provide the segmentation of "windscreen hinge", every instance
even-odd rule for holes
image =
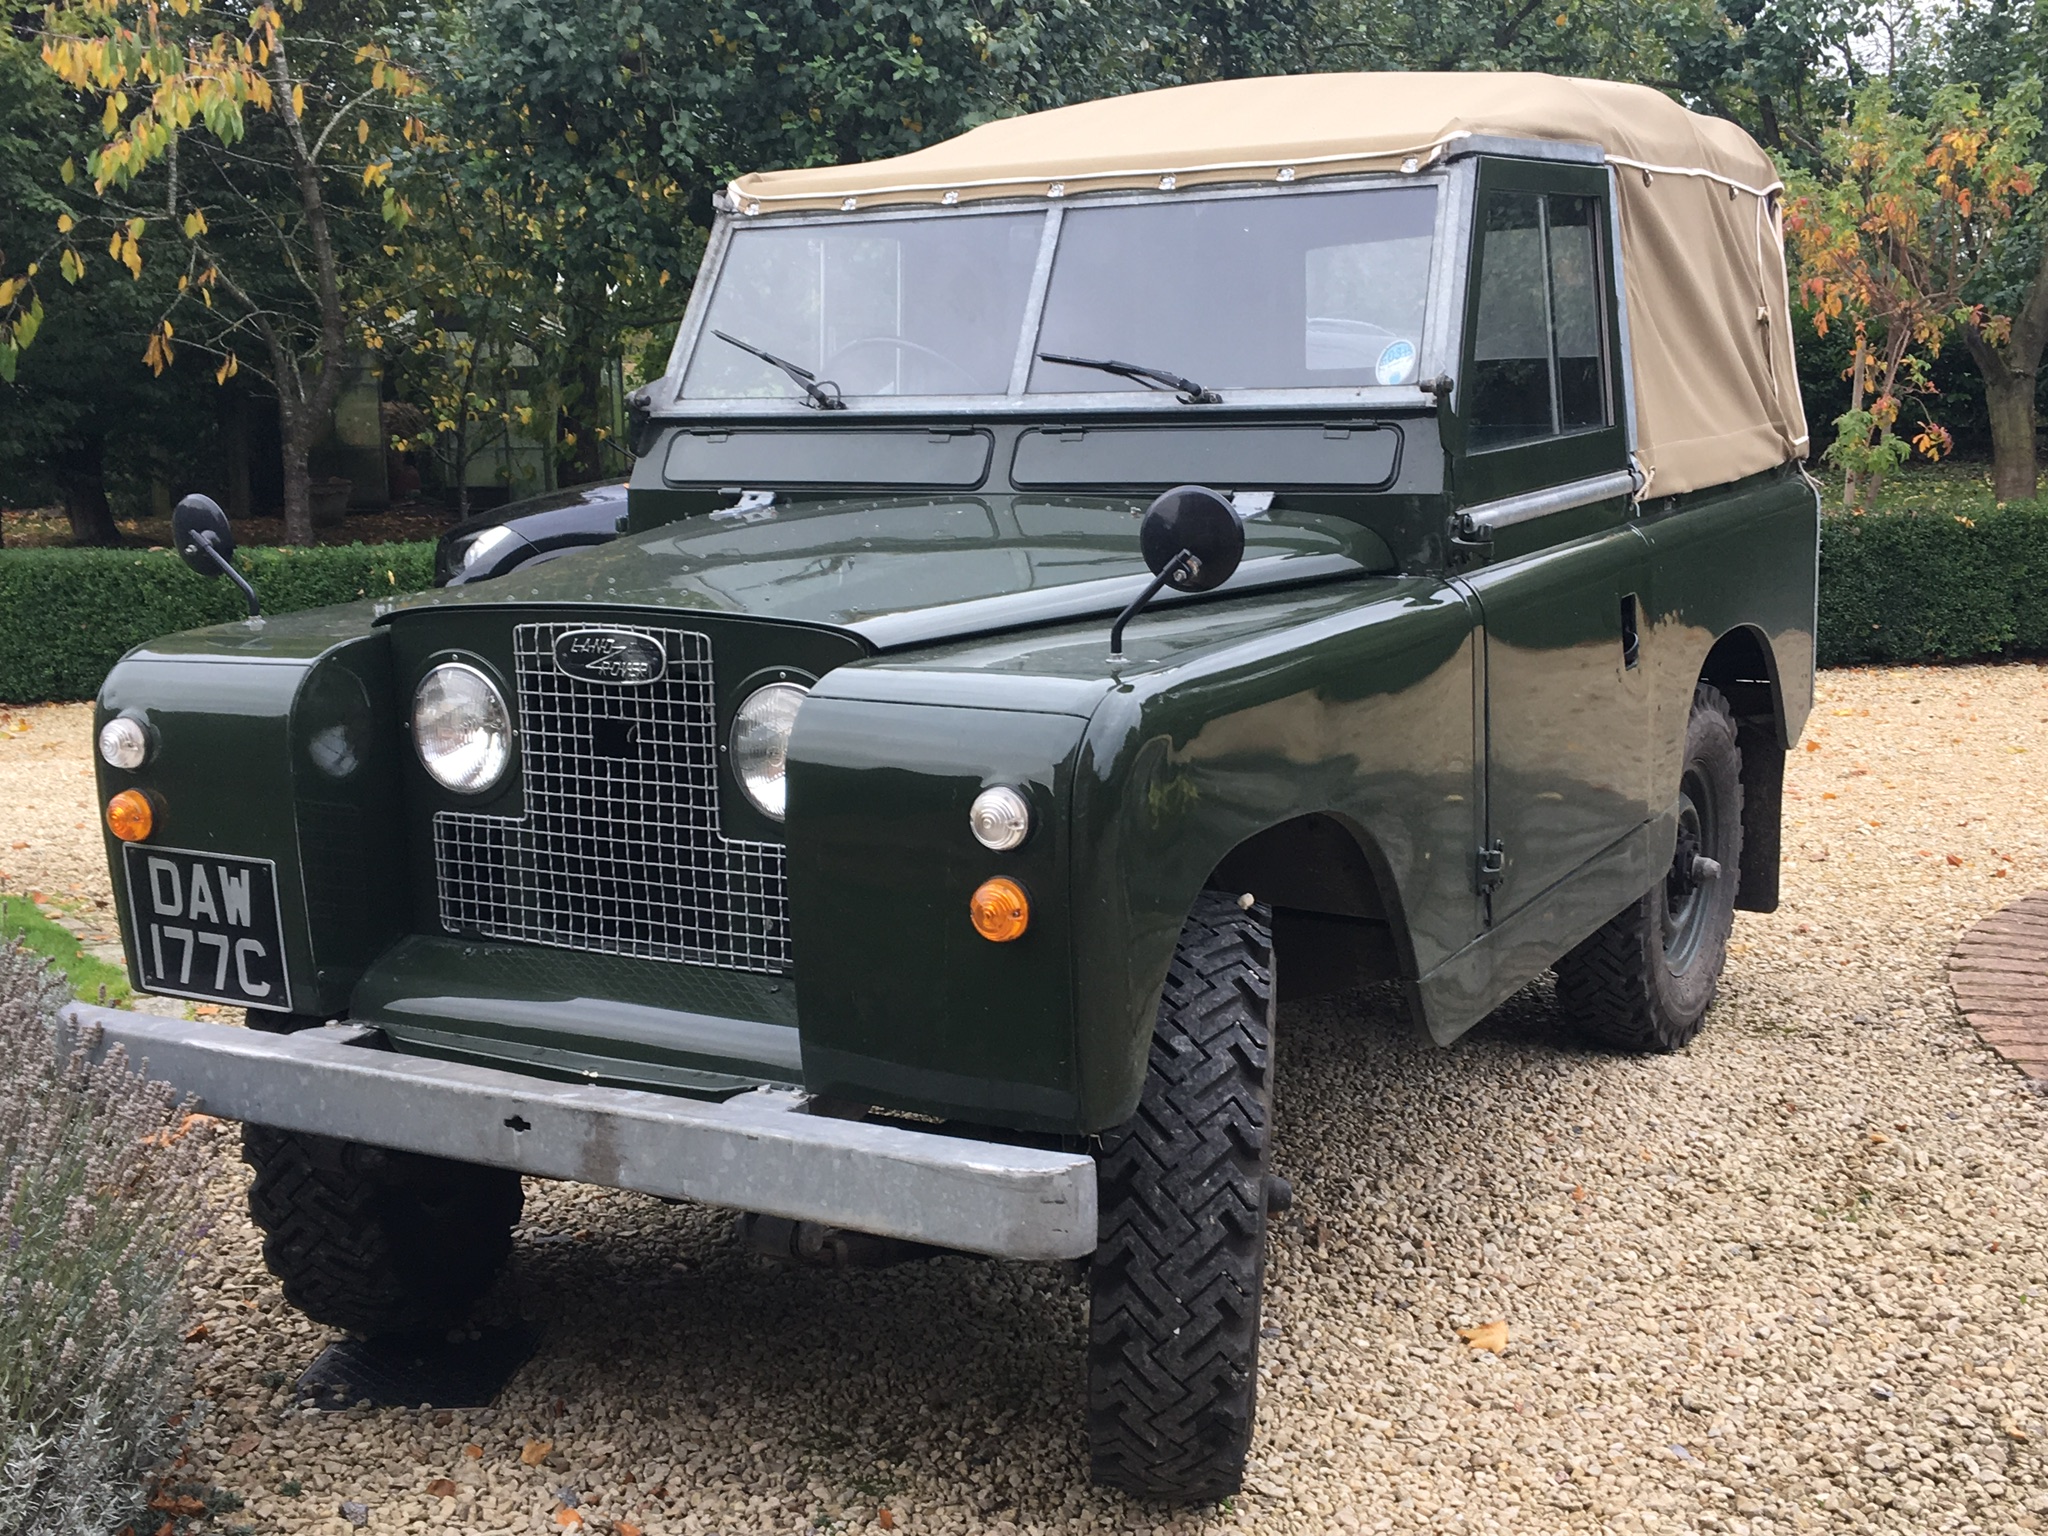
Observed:
[[[770,490],[742,490],[738,488],[726,488],[725,494],[736,494],[738,498],[734,505],[714,511],[710,515],[711,520],[750,523],[773,518],[777,492]]]

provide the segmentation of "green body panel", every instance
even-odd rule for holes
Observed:
[[[158,800],[158,844],[276,861],[294,1009],[378,1024],[395,1048],[584,1081],[717,1097],[759,1082],[1032,1134],[1094,1133],[1126,1119],[1139,1095],[1158,998],[1186,912],[1205,885],[1273,904],[1282,991],[1380,977],[1403,982],[1420,1026],[1447,1043],[1660,879],[1671,856],[1679,758],[1694,687],[1711,680],[1736,708],[1755,835],[1742,872],[1750,905],[1774,900],[1776,775],[1811,706],[1817,506],[1794,469],[1641,505],[1612,491],[1628,460],[1626,370],[1614,369],[1606,423],[1536,443],[1471,453],[1457,389],[1441,399],[1187,408],[1125,395],[1078,410],[947,407],[917,421],[744,401],[719,419],[658,422],[633,473],[629,537],[484,584],[173,637],[131,653],[109,677],[99,707],[146,718],[160,749],[136,774],[100,768],[101,797],[138,785]],[[517,711],[515,629],[536,623],[680,629],[705,635],[711,659],[719,836],[784,847],[790,964],[757,972],[510,942],[449,928],[433,848],[438,813],[526,814],[521,746],[495,789],[467,797],[438,787],[411,750],[409,701],[428,667],[458,656],[493,677]],[[1151,495],[1181,480],[1275,496],[1246,522],[1245,562],[1219,591],[1162,594],[1108,660],[1109,621],[1148,583],[1136,532]],[[810,686],[789,743],[787,821],[754,810],[724,760],[734,709],[773,679]],[[1604,169],[1488,160],[1467,188],[1519,187],[1593,197],[1607,217]],[[994,784],[1024,792],[1034,827],[1021,848],[994,853],[969,835],[968,806]],[[1018,879],[1032,903],[1025,935],[992,945],[970,927],[969,895],[995,874]],[[1479,526],[1459,520],[1472,508],[1599,475],[1606,498]],[[734,489],[776,489],[774,506],[734,509]],[[1473,365],[1455,333],[1440,356],[1454,373]],[[1610,360],[1622,319],[1605,273]],[[1453,331],[1473,307],[1448,289]]]
[[[1150,577],[1137,550],[1136,527],[1149,498],[1005,493],[943,498],[828,498],[768,508],[745,522],[694,517],[493,581],[402,599],[393,623],[459,626],[476,612],[596,604],[657,610],[671,623],[678,612],[835,627],[881,650],[937,642],[962,635],[1119,610]],[[1396,569],[1397,561],[1385,537],[1317,498],[1247,524],[1247,549],[1232,591]]]
[[[1760,475],[1714,490],[1645,503],[1637,529],[1650,554],[1645,564],[1645,663],[1652,673],[1655,703],[1649,729],[1652,782],[1667,789],[1676,782],[1690,688],[1719,639],[1744,629],[1754,633],[1772,685],[1777,746],[1789,749],[1797,742],[1812,706],[1816,658],[1814,622],[1819,530],[1818,491],[1789,469]]]
[[[391,947],[354,991],[352,1016],[379,1024],[399,1048],[581,1081],[598,1081],[717,1097],[770,1080],[794,1084],[801,1079],[795,988],[790,978],[522,945],[414,936]]]
[[[798,940],[805,1085],[831,1096],[1054,1131],[1073,1127],[1082,1110],[1074,1021],[1073,915],[1065,892],[1071,864],[1066,816],[1074,748],[1087,721],[1072,715],[1004,708],[1001,684],[985,688],[985,704],[974,708],[837,698],[834,684],[854,668],[833,675],[804,706],[791,749],[790,801],[804,831],[790,846],[791,923]],[[1034,831],[1022,847],[997,855],[963,834],[974,795],[993,783],[1018,787],[1033,807]],[[990,944],[967,923],[969,896],[981,882],[1000,873],[1019,881],[1033,905],[1029,930],[1015,942]]]
[[[202,629],[137,647],[115,667],[100,692],[94,731],[112,714],[126,712],[146,721],[158,744],[150,762],[132,774],[95,759],[101,803],[124,788],[139,787],[151,792],[157,810],[151,845],[272,860],[276,870],[292,1006],[304,1012],[343,1011],[360,970],[402,932],[407,883],[397,789],[401,753],[408,762],[385,638],[371,623],[383,605],[360,603]],[[133,945],[133,928],[117,841],[106,840],[125,941]]]

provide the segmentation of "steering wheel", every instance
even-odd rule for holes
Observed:
[[[893,348],[899,353],[911,354],[930,360],[949,372],[963,387],[963,392],[972,393],[979,392],[976,381],[961,364],[935,349],[904,338],[880,334],[859,338],[841,347],[824,363],[821,372],[832,373],[837,371],[844,360],[864,348],[882,346]],[[886,392],[851,389],[852,394]]]

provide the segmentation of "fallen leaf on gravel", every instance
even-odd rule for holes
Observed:
[[[891,1530],[895,1529],[895,1519],[891,1510],[886,1507],[878,1509],[878,1523],[883,1530]]]
[[[29,843],[24,840],[18,840],[11,843],[11,848],[15,850],[22,850],[29,847]]]
[[[1457,1329],[1458,1337],[1475,1350],[1483,1350],[1498,1353],[1504,1350],[1509,1340],[1508,1324],[1503,1320],[1496,1320],[1475,1327]]]
[[[189,1343],[201,1340],[208,1335],[208,1325],[202,1322],[190,1329],[184,1336],[184,1341]]]
[[[230,1454],[238,1458],[247,1456],[257,1449],[260,1444],[260,1436],[254,1432],[246,1432],[231,1443]]]
[[[1810,753],[1815,753],[1821,750],[1820,746],[1818,742],[1809,740],[1805,745],[1805,750]]]
[[[583,1518],[576,1510],[561,1506],[554,1513],[555,1524],[566,1529],[580,1528],[584,1523]]]
[[[1946,862],[1953,867],[1960,867],[1965,861],[1959,856],[1952,853],[1946,856]]]
[[[1584,1190],[1583,1186],[1575,1185],[1571,1192],[1571,1198],[1576,1202],[1583,1202],[1587,1197],[1586,1191]]]
[[[617,1536],[642,1536],[641,1528],[629,1521],[622,1520],[615,1523],[614,1530]]]
[[[520,1453],[520,1460],[523,1465],[536,1466],[542,1463],[553,1450],[553,1441],[529,1440],[524,1445]]]
[[[469,1459],[480,1459],[483,1453],[482,1448],[474,1444],[467,1444],[462,1449],[462,1454]]]
[[[438,1497],[457,1497],[461,1487],[452,1479],[443,1477],[432,1480],[427,1486],[426,1491],[429,1496]]]

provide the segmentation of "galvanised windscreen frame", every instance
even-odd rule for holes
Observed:
[[[1035,415],[1096,411],[1186,416],[1191,410],[1244,406],[1366,409],[1411,408],[1423,397],[1418,382],[1456,372],[1476,162],[1466,158],[1416,173],[1382,173],[1252,187],[1234,184],[1175,192],[1072,194],[1060,199],[997,199],[954,207],[921,206],[847,214],[834,211],[767,214],[746,218],[725,211],[717,219],[664,375],[658,413],[665,419],[781,418],[838,423],[892,417]],[[1411,383],[1279,389],[1218,389],[1225,407],[1190,408],[1165,391],[1025,392],[1067,208],[1243,199],[1315,197],[1348,190],[1435,187],[1435,228],[1417,365]],[[1044,221],[1007,392],[1001,395],[854,396],[847,412],[822,413],[806,404],[794,384],[787,399],[680,399],[684,373],[704,331],[711,300],[735,229],[748,224],[872,226],[893,221],[971,218],[1042,210]],[[1132,358],[1137,363],[1171,367],[1171,358]]]

